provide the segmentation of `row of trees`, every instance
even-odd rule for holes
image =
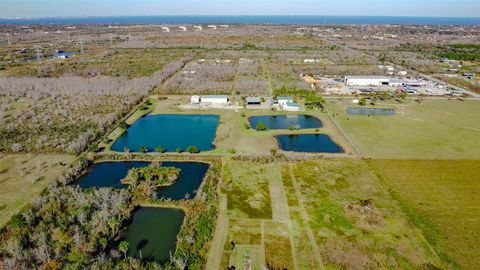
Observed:
[[[5,124],[0,126],[0,151],[17,152],[21,151],[66,152],[77,153],[85,150],[91,141],[97,137],[147,95],[157,85],[183,66],[188,59],[168,64],[164,70],[155,73],[150,77],[136,78],[132,79],[107,77],[102,76],[89,78],[70,76],[66,76],[58,78],[0,78],[0,96],[6,97],[0,107],[0,116]],[[26,109],[16,109],[15,104],[19,102],[29,102]]]

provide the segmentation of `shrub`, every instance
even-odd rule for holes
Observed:
[[[129,125],[124,121],[122,121],[119,125],[119,127],[123,129],[127,129]]]
[[[193,154],[194,153],[199,153],[200,151],[198,147],[194,146],[189,146],[187,149],[188,152]]]
[[[233,154],[237,153],[235,152],[237,151],[233,148],[232,148],[228,150],[228,153]]]
[[[246,129],[250,129],[250,125],[248,123],[244,123],[245,130]]]
[[[179,147],[177,147],[176,150],[177,153],[181,153],[184,151]]]
[[[256,126],[256,130],[259,131],[266,131],[267,129],[266,125],[262,122],[258,122]]]
[[[147,146],[144,146],[140,147],[139,151],[142,153],[146,153],[149,152],[149,148]]]
[[[156,152],[160,153],[164,153],[165,151],[165,149],[163,147],[159,146],[160,147],[156,147],[155,150]]]

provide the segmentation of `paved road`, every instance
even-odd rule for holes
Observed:
[[[476,98],[480,98],[480,94],[478,94],[469,90],[455,86],[441,80],[436,79],[431,76],[423,74],[418,74],[423,77],[425,77],[424,78],[438,83],[445,84],[454,89],[461,92],[469,95]]]

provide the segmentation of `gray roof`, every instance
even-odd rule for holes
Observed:
[[[261,98],[259,97],[247,97],[246,100],[247,103],[259,103],[261,102]]]
[[[293,98],[289,96],[281,96],[277,97],[277,100],[292,100]]]

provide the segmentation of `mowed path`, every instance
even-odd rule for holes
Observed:
[[[290,218],[288,205],[284,187],[283,185],[282,176],[278,170],[276,174],[275,172],[275,177],[269,178],[269,188],[272,210],[272,216],[274,221],[290,221]]]
[[[298,200],[299,208],[301,215],[305,225],[305,229],[307,233],[310,242],[313,248],[314,255],[317,262],[321,269],[325,269],[321,255],[316,241],[312,230],[309,224],[309,217],[304,204],[304,200],[302,195],[300,186],[297,181],[296,177],[293,170],[293,164],[289,164],[289,171],[291,178],[295,191],[296,196]]]
[[[219,205],[219,214],[216,225],[215,229],[215,233],[212,242],[206,266],[206,269],[220,269],[221,261],[225,243],[227,238],[228,227],[227,206],[227,198],[226,194],[221,193],[219,197],[220,204]]]

